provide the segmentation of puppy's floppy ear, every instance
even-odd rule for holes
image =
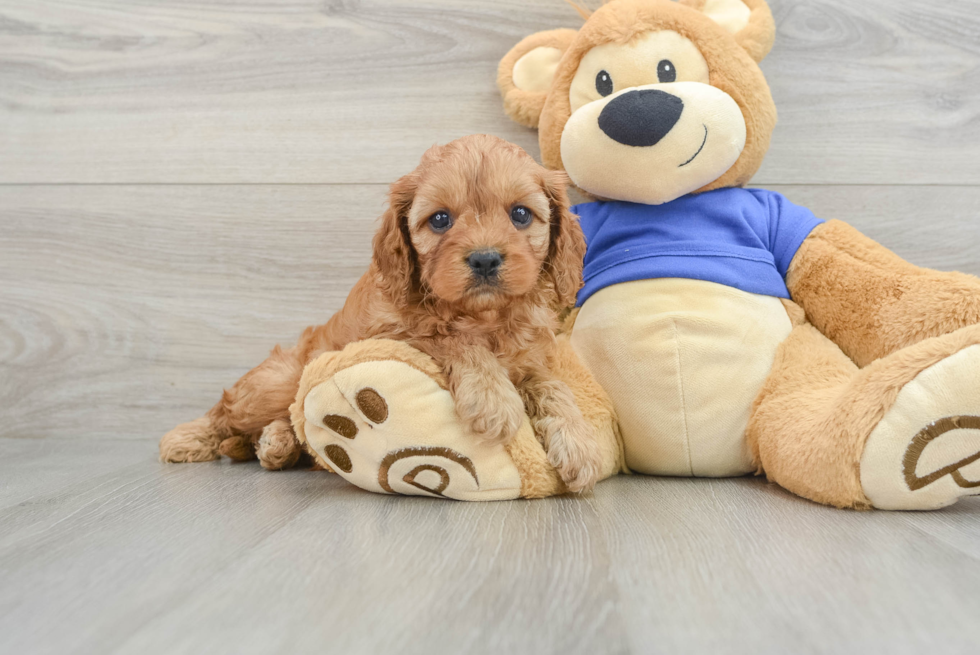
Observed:
[[[551,206],[550,226],[551,230],[549,252],[544,269],[552,279],[561,309],[575,304],[577,294],[582,286],[583,261],[586,249],[586,242],[578,220],[570,211],[567,190],[569,179],[565,172],[553,171],[545,171],[542,186]]]
[[[688,6],[703,13],[732,34],[738,42],[756,62],[761,62],[771,50],[775,39],[775,22],[770,9],[765,0],[680,0],[680,4]]]
[[[577,31],[572,29],[557,29],[537,33],[525,38],[513,48],[501,61],[498,68],[498,86],[503,97],[505,112],[516,122],[531,128],[536,128],[561,57],[577,35]]]
[[[382,223],[373,240],[373,262],[381,275],[380,288],[395,303],[407,301],[417,282],[417,256],[412,245],[407,220],[408,213],[412,205],[418,185],[418,177],[415,172],[401,178],[391,186],[389,194],[389,205],[382,217]]]

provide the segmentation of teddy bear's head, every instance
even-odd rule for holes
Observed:
[[[762,164],[776,120],[776,110],[765,79],[758,65],[773,46],[775,23],[765,0],[612,0],[591,14],[582,11],[586,21],[581,30],[561,29],[537,33],[523,40],[501,61],[498,80],[507,113],[519,123],[538,128],[542,158],[546,167],[566,170],[576,186],[594,197],[659,205],[686,194],[746,184]]]

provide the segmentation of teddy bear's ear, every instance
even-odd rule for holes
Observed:
[[[775,38],[775,21],[765,0],[680,0],[680,3],[700,11],[734,35],[736,40],[756,62],[761,62],[771,49]]]
[[[572,29],[557,29],[533,34],[520,42],[501,60],[498,70],[498,85],[504,100],[505,111],[514,121],[529,127],[536,128],[550,87],[562,55],[577,35],[577,31]]]

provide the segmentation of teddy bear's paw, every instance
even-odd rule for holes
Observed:
[[[209,421],[205,416],[194,421],[179,425],[162,437],[159,446],[160,460],[164,462],[181,463],[212,461],[219,458],[219,439],[213,430]]]
[[[973,345],[926,369],[901,389],[894,404],[869,436],[860,464],[860,479],[865,494],[874,506],[881,509],[910,510],[934,509],[950,505],[963,496],[980,494],[980,349],[980,345]]]
[[[457,417],[451,395],[430,376],[405,362],[389,359],[362,362],[341,370],[313,387],[301,401],[304,420],[302,432],[311,452],[324,464],[350,482],[368,491],[469,500],[493,500],[517,498],[522,490],[520,473],[502,443],[478,439]]]
[[[560,417],[543,417],[535,421],[535,430],[544,443],[548,460],[557,471],[570,492],[582,492],[591,490],[601,478],[602,468],[602,456],[592,427],[583,419],[576,420]]]
[[[278,419],[265,427],[259,439],[256,452],[261,465],[268,470],[281,470],[291,468],[296,465],[302,452],[301,447],[296,438],[289,420]]]

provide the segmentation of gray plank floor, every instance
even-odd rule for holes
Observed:
[[[634,477],[605,481],[591,497],[483,505],[373,496],[322,472],[265,473],[255,464],[162,465],[156,461],[156,440],[168,427],[195,416],[272,346],[336,311],[366,263],[386,184],[412,167],[426,146],[473,132],[492,132],[537,152],[535,134],[506,120],[493,84],[496,62],[516,40],[535,30],[579,24],[562,0],[181,0],[0,0],[0,653],[606,652],[857,653],[980,653],[980,498],[929,514],[840,512],[802,501],[760,480],[681,480]],[[780,37],[764,66],[782,115],[767,162],[754,181],[826,216],[844,219],[918,264],[980,274],[980,9],[975,0],[772,0]]]

